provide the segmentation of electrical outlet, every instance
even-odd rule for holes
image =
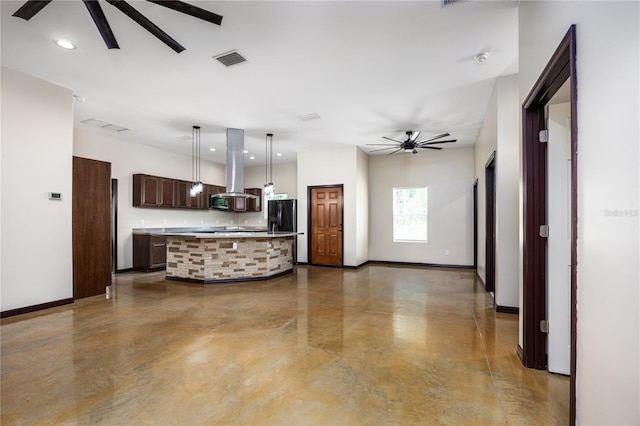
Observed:
[[[444,252],[447,257],[449,254],[449,250],[447,249],[445,249],[445,252]]]
[[[233,242],[233,247],[231,247],[235,250],[237,250],[237,242]]]

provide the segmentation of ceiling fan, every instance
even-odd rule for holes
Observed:
[[[144,28],[171,48],[178,53],[186,49],[124,0],[107,0],[107,2],[115,7]],[[85,5],[104,41],[109,49],[120,49],[109,24],[99,3],[98,0],[82,0]],[[195,6],[186,3],[182,1],[156,0],[146,0],[148,1],[168,8],[215,24],[220,25],[222,21],[222,16]],[[12,15],[27,20],[29,20],[53,0],[28,0]]]
[[[456,139],[446,140],[437,140],[451,135],[449,133],[445,133],[426,139],[417,142],[420,132],[409,130],[405,132],[407,137],[406,141],[400,141],[384,136],[383,138],[397,143],[393,144],[367,144],[365,145],[388,146],[387,148],[376,149],[368,152],[375,152],[387,150],[395,150],[388,154],[393,154],[400,151],[409,152],[416,154],[418,149],[424,149],[441,150],[441,147],[431,146],[432,145],[444,143],[452,143],[457,141]]]

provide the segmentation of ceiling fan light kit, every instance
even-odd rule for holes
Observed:
[[[390,155],[403,150],[408,153],[417,154],[419,149],[443,150],[441,147],[431,146],[432,145],[444,143],[453,143],[458,141],[454,139],[446,140],[438,140],[451,135],[449,133],[445,133],[426,139],[420,141],[416,141],[420,135],[419,131],[408,130],[405,133],[407,137],[406,141],[401,141],[384,136],[382,138],[396,143],[390,144],[365,144],[371,146],[387,146],[387,148],[382,148],[369,151],[370,153],[375,152],[389,150],[394,150],[388,154]]]
[[[122,12],[168,46],[178,53],[185,51],[184,47],[143,15],[136,9],[124,0],[107,0],[107,2]],[[119,45],[102,9],[98,0],[82,0],[93,20],[108,49],[119,49]],[[217,25],[221,25],[222,16],[182,1],[166,0],[146,0],[152,3],[180,12]],[[12,15],[28,21],[53,0],[28,0]],[[72,47],[60,46],[69,49]]]

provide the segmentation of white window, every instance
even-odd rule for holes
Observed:
[[[393,242],[414,242],[427,243],[427,187],[421,188],[393,188]]]

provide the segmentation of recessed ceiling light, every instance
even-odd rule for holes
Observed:
[[[255,159],[255,156],[250,156],[250,159],[253,160]]]
[[[217,150],[214,148],[209,148],[209,150],[213,152]]]
[[[244,150],[243,153],[245,153],[245,154],[249,152],[248,150]]]
[[[72,50],[76,49],[76,46],[74,44],[67,40],[62,39],[58,39],[53,41],[60,47],[68,50]]]
[[[276,155],[279,157],[280,156],[282,156],[282,153],[277,153]]]

